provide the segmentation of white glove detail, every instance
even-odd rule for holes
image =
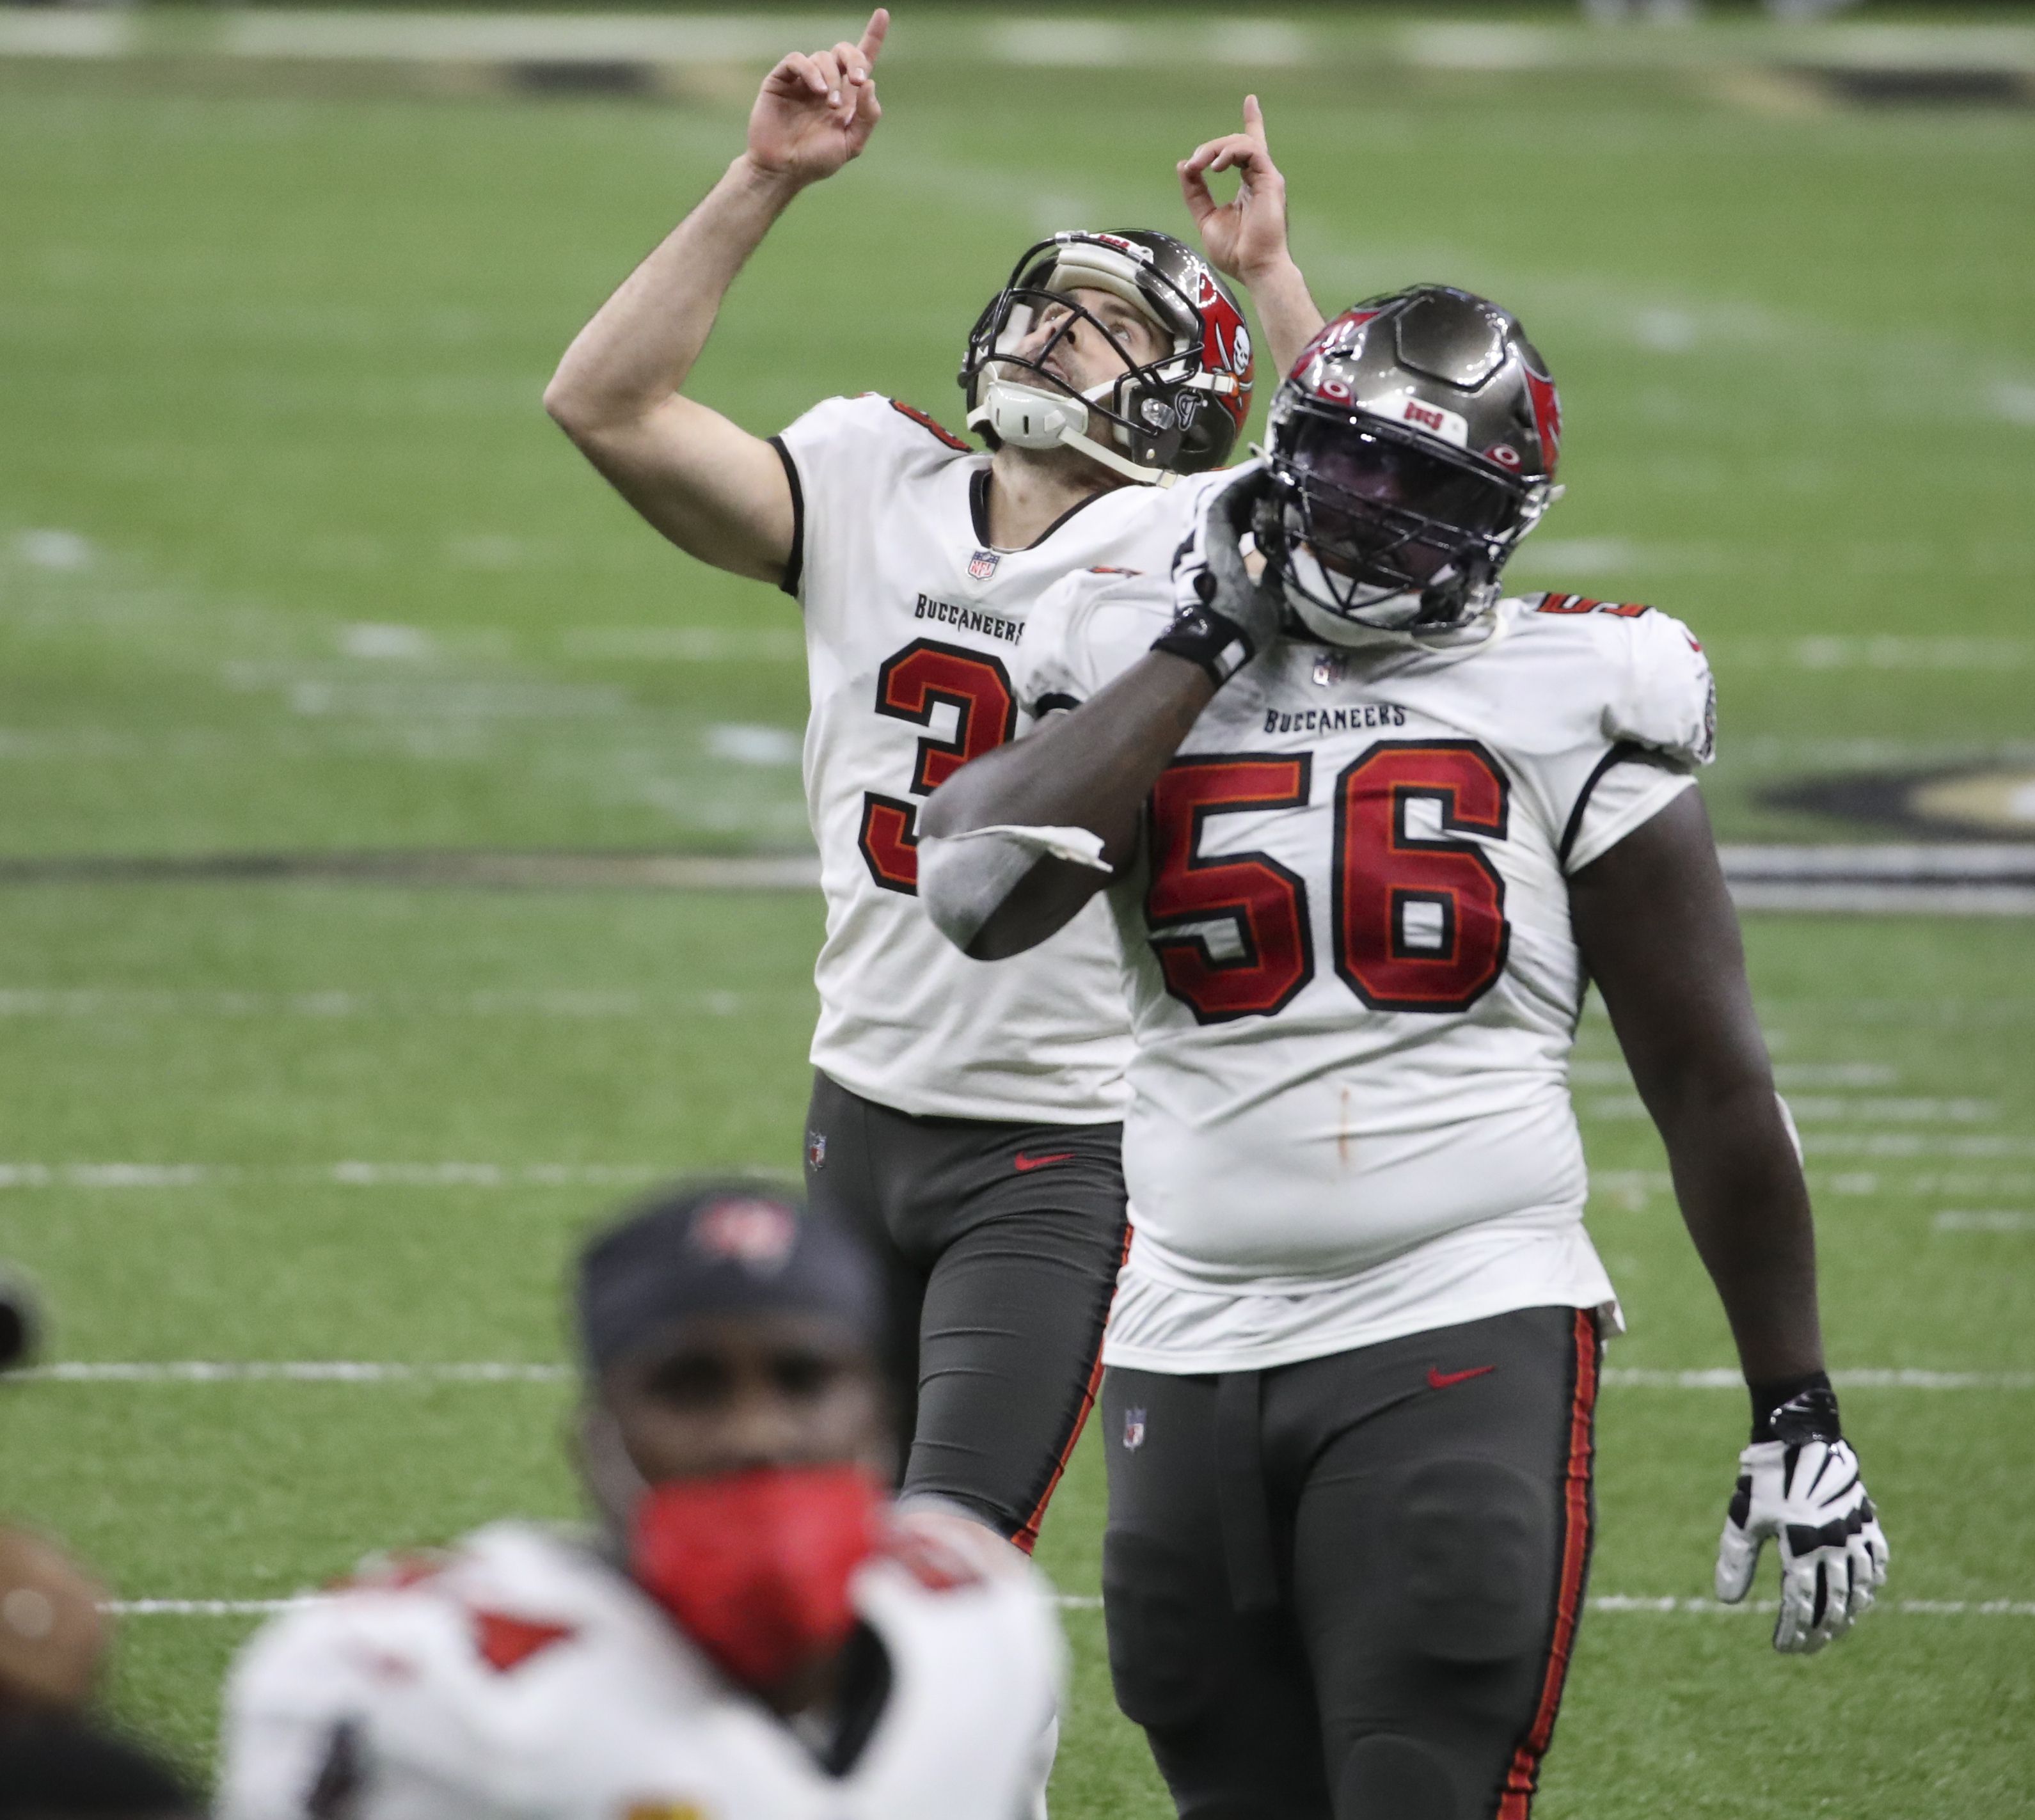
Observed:
[[[1773,1646],[1785,1653],[1814,1653],[1843,1633],[1873,1602],[1875,1591],[1886,1579],[1890,1552],[1851,1446],[1842,1440],[1774,1441],[1750,1444],[1740,1455],[1740,1472],[1720,1541],[1714,1585],[1717,1598],[1733,1604],[1743,1600],[1752,1585],[1762,1546],[1770,1536],[1777,1542],[1781,1566],[1781,1600]]]

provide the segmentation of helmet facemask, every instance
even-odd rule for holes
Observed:
[[[1498,574],[1517,543],[1547,509],[1548,487],[1506,477],[1439,442],[1377,417],[1301,399],[1281,412],[1268,464],[1274,482],[1258,539],[1297,612],[1318,631],[1324,624],[1405,630],[1439,630],[1462,624],[1499,598]]]

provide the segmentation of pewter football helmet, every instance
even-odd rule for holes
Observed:
[[[1130,479],[1146,483],[1221,466],[1248,416],[1254,367],[1251,340],[1237,299],[1206,261],[1177,239],[1153,231],[1119,232],[1062,232],[1028,249],[972,329],[959,378],[967,399],[968,423],[989,442],[1041,449],[1069,443]],[[1078,392],[1045,363],[1077,321],[1086,322],[1122,356],[1128,370],[1111,382]],[[1142,363],[1070,295],[1079,290],[1102,291],[1123,299],[1160,329],[1169,346],[1157,359]],[[1059,325],[1043,344],[1023,355],[1016,352],[1050,310]]]
[[[1514,317],[1488,300],[1451,287],[1422,286],[1357,305],[1326,325],[1303,352],[1272,404],[1269,437],[1270,496],[1258,520],[1258,540],[1303,621],[1325,638],[1348,637],[1355,628],[1425,630],[1460,625],[1498,600],[1498,574],[1515,546],[1553,502],[1561,427],[1559,400],[1545,365]]]

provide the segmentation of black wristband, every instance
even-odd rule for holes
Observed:
[[[1250,660],[1254,649],[1243,630],[1232,620],[1206,606],[1179,610],[1169,629],[1154,641],[1151,649],[1186,658],[1200,666],[1218,689]]]
[[[1834,1442],[1842,1438],[1838,1404],[1828,1373],[1821,1371],[1796,1377],[1749,1386],[1752,1416],[1751,1440],[1755,1443],[1777,1440],[1795,1446],[1812,1440]]]

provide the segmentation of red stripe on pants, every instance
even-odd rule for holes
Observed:
[[[1580,1612],[1591,1541],[1590,1487],[1593,1451],[1593,1412],[1597,1388],[1598,1347],[1596,1322],[1589,1310],[1576,1310],[1573,1330],[1576,1365],[1563,1487],[1563,1538],[1555,1616],[1542,1688],[1533,1720],[1508,1766],[1495,1820],[1527,1820],[1540,1765],[1551,1739],[1561,1699]]]
[[[1097,1397],[1104,1371],[1102,1339],[1099,1337],[1096,1355],[1078,1413],[1044,1491],[1021,1530],[1010,1538],[1013,1545],[1028,1555],[1033,1551],[1047,1508],[1078,1443]],[[1119,1262],[1119,1271],[1127,1258],[1131,1241],[1131,1232],[1127,1224]]]

